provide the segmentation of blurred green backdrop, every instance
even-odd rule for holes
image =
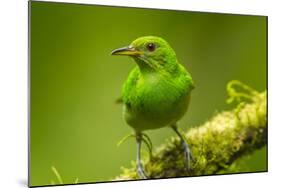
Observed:
[[[189,110],[186,116],[181,120],[180,124],[183,129],[201,124],[216,111],[232,108],[224,102],[227,96],[225,89],[227,82],[233,79],[237,79],[261,91],[266,90],[266,17],[258,16],[234,15],[192,12],[128,8],[39,2],[31,2],[31,143],[31,185],[43,185],[50,184],[51,180],[55,180],[55,176],[50,167],[55,166],[62,176],[64,183],[73,183],[77,176],[80,182],[89,182],[106,181],[119,174],[121,166],[130,166],[131,161],[135,159],[136,148],[134,139],[128,141],[118,148],[116,144],[125,135],[132,131],[122,119],[122,106],[115,104],[115,100],[120,96],[122,84],[131,69],[136,66],[132,59],[124,57],[111,57],[110,52],[115,48],[125,46],[138,37],[148,35],[155,35],[160,36],[167,40],[176,52],[179,60],[189,71],[192,75],[196,85]],[[240,172],[267,170],[266,149],[264,148],[251,155],[238,161]],[[148,131],[155,146],[159,145],[174,133],[169,129],[161,129],[156,131]]]

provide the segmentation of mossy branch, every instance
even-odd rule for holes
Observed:
[[[191,168],[188,172],[184,166],[183,149],[178,138],[173,137],[166,143],[155,150],[153,157],[143,162],[150,178],[162,178],[173,177],[192,176],[218,174],[223,170],[228,169],[235,160],[260,148],[266,145],[267,141],[267,95],[266,91],[260,93],[245,85],[238,81],[233,81],[228,84],[227,90],[230,96],[229,102],[238,101],[237,107],[232,110],[220,112],[200,126],[191,129],[184,134],[191,149],[195,160],[191,164]],[[135,165],[131,168],[122,168],[122,173],[114,180],[124,180],[139,179],[135,169]],[[239,86],[244,92],[238,92],[234,89],[234,85]]]

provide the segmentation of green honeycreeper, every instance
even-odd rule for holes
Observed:
[[[164,127],[171,127],[180,138],[184,149],[185,164],[188,170],[190,167],[190,159],[192,159],[191,152],[185,139],[177,127],[177,123],[183,116],[186,112],[188,108],[190,100],[191,92],[194,88],[194,84],[191,76],[187,70],[178,62],[176,55],[172,47],[162,38],[154,36],[146,36],[135,39],[128,47],[119,48],[112,51],[111,55],[123,55],[132,57],[137,65],[130,73],[123,86],[122,93],[122,101],[124,105],[123,116],[128,125],[134,129],[137,143],[137,172],[140,178],[145,179],[148,177],[141,162],[141,143],[143,139],[143,131],[151,129],[156,129]]]

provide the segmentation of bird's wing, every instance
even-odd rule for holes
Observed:
[[[180,65],[180,72],[184,74],[180,74],[184,77],[180,77],[181,79],[188,83],[188,90],[190,91],[194,89],[195,87],[195,85],[190,73],[180,64],[179,67]]]

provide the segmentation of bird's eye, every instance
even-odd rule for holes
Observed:
[[[156,48],[155,44],[153,43],[148,43],[146,47],[150,52],[153,52]]]

